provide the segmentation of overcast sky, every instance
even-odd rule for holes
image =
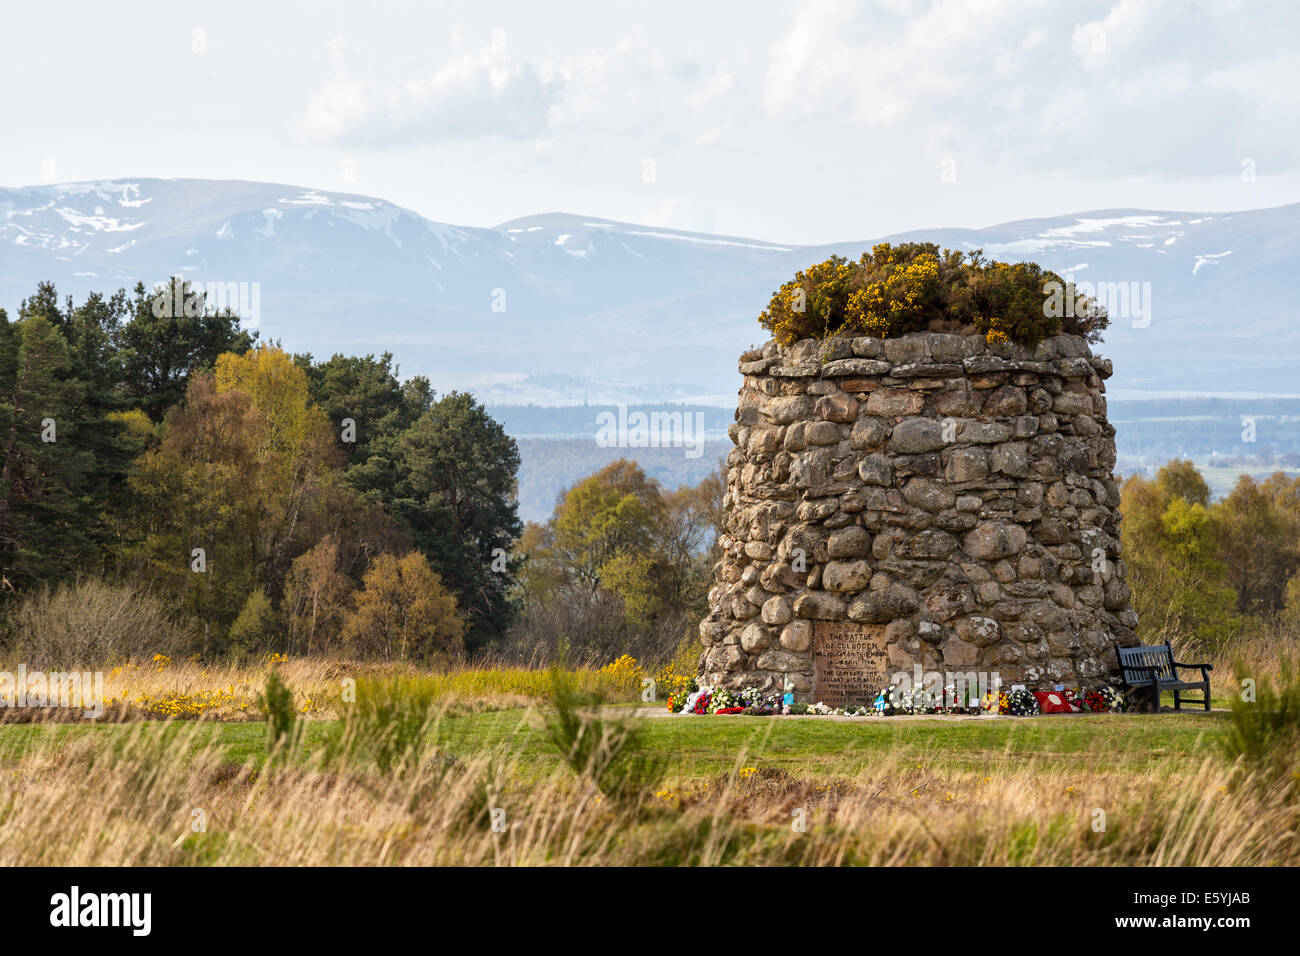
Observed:
[[[1256,208],[1300,201],[1300,5],[1293,2],[967,2],[602,2],[286,3],[200,2],[120,3],[5,0],[0,22],[0,185],[145,176],[265,180],[380,196],[440,221],[481,226],[552,210],[793,243],[867,238],[910,228],[984,225],[1025,217],[1129,206],[1186,211]]]

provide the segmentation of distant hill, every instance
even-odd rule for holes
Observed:
[[[1116,319],[1099,351],[1115,360],[1112,397],[1141,397],[1150,392],[1300,394],[1300,268],[1300,205],[1228,214],[1105,210],[970,229],[938,228],[817,246],[799,246],[657,228],[560,213],[523,218],[486,230],[436,222],[380,199],[253,182],[139,179],[0,189],[0,305],[13,311],[40,279],[52,279],[66,295],[154,282],[178,272],[198,281],[259,283],[261,331],[291,349],[316,353],[393,351],[405,374],[427,373],[439,389],[468,388],[493,405],[684,402],[725,406],[735,400],[737,354],[766,337],[755,320],[774,289],[797,269],[836,253],[855,257],[878,241],[922,240],[1008,259],[1030,258],[1082,281],[1135,284],[1150,283],[1149,313]]]

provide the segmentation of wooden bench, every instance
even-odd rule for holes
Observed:
[[[1202,692],[1203,700],[1190,699],[1189,704],[1202,703],[1205,711],[1211,710],[1209,675],[1212,665],[1175,662],[1170,642],[1153,646],[1116,647],[1117,654],[1123,680],[1133,691],[1140,690],[1151,695],[1154,710],[1158,712],[1161,692],[1172,691],[1174,695],[1174,711],[1181,711],[1182,693],[1189,690]],[[1178,668],[1201,670],[1202,679],[1198,681],[1183,681],[1178,678]]]

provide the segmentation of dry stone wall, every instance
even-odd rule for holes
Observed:
[[[1082,337],[1058,335],[1032,347],[986,343],[982,336],[917,332],[897,339],[849,338],[801,341],[786,349],[772,342],[740,357],[743,380],[727,463],[726,521],[708,616],[701,624],[700,678],[706,685],[779,691],[792,684],[798,700],[834,696],[850,703],[875,691],[869,686],[883,670],[993,671],[1007,684],[1099,683],[1115,676],[1114,646],[1137,644],[1120,546],[1114,430],[1107,420],[1104,381],[1112,372],[1110,360],[1094,357]],[[876,657],[844,683],[845,656]]]

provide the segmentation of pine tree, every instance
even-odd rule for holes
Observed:
[[[85,398],[85,384],[70,376],[72,361],[65,338],[43,309],[33,310],[12,326],[0,311],[0,491],[0,588],[20,591],[34,586],[55,584],[94,558],[96,550],[89,512],[94,508],[94,458],[76,414]]]
[[[131,306],[134,316],[121,330],[119,338],[120,354],[128,392],[153,421],[160,422],[165,412],[183,398],[191,376],[197,372],[212,368],[219,356],[227,352],[242,354],[252,347],[258,335],[241,329],[239,317],[228,312],[218,314],[209,311],[203,292],[188,282],[174,278],[153,293],[147,293],[143,284],[137,284]]]
[[[516,444],[469,394],[454,392],[435,402],[400,438],[397,464],[398,482],[392,508],[411,530],[414,542],[455,595],[469,625],[465,646],[473,650],[501,637],[517,609],[509,597],[519,561],[507,555],[523,529],[517,513],[516,484],[520,458]]]

